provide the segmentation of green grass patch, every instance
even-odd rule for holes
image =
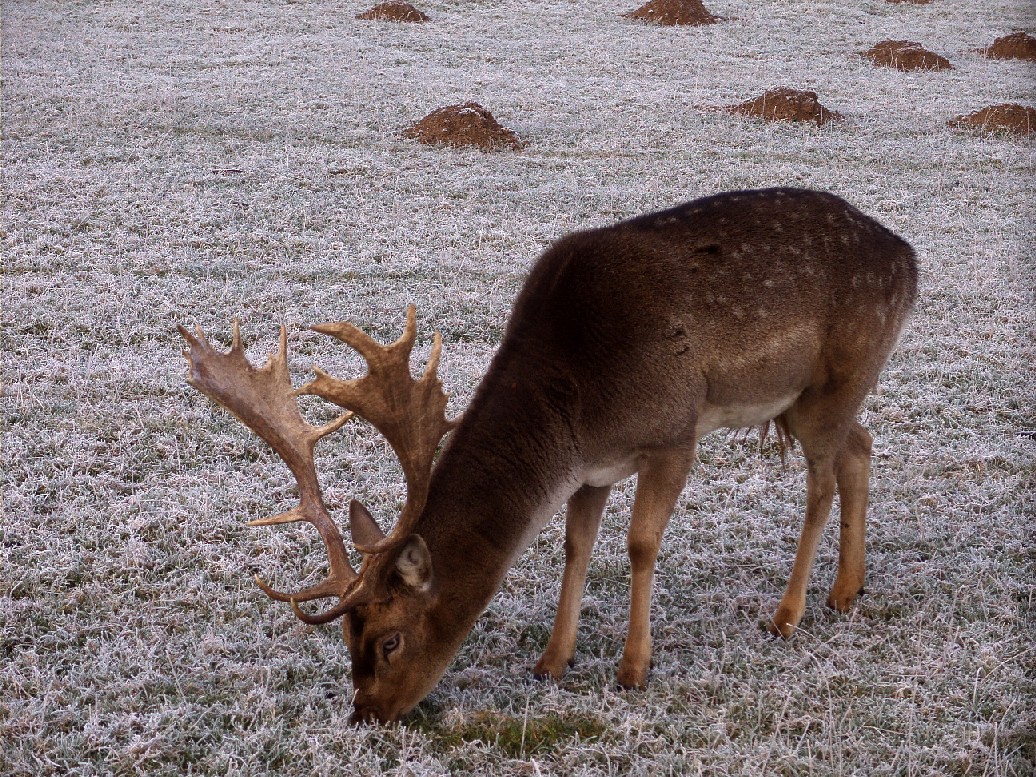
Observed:
[[[564,745],[600,740],[607,730],[607,723],[595,716],[580,714],[560,714],[552,712],[539,716],[513,716],[491,711],[478,711],[445,723],[435,724],[425,720],[419,721],[415,727],[423,732],[440,748],[446,751],[457,749],[466,743],[481,743],[491,746],[510,758],[522,758],[554,752]]]

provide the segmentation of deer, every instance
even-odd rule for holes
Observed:
[[[857,416],[899,340],[918,293],[915,253],[908,243],[834,194],[791,187],[720,193],[608,226],[570,233],[553,242],[534,263],[514,303],[502,340],[461,418],[446,420],[447,396],[437,375],[443,339],[436,331],[424,372],[415,380],[409,366],[416,335],[416,310],[409,305],[402,337],[384,346],[348,321],[312,327],[356,350],[367,363],[365,376],[340,380],[315,367],[312,380],[294,389],[288,369],[286,328],[281,325],[279,348],[260,369],[246,359],[236,319],[229,353],[216,351],[197,324],[193,333],[182,327],[190,384],[229,410],[277,453],[298,482],[299,504],[288,512],[250,522],[252,526],[308,521],[324,540],[330,569],[325,579],[295,592],[280,591],[255,577],[266,596],[289,605],[302,622],[321,625],[342,618],[354,686],[352,722],[391,723],[406,715],[437,685],[511,566],[565,503],[564,567],[553,630],[532,674],[558,681],[574,661],[580,610],[591,555],[612,486],[637,474],[627,542],[631,569],[628,629],[615,680],[623,689],[645,688],[651,666],[650,612],[656,560],[664,532],[689,477],[699,438],[719,429],[775,428],[781,440],[800,445],[807,466],[805,516],[786,589],[767,625],[773,635],[791,639],[803,616],[810,569],[837,492],[840,516],[837,573],[826,604],[840,612],[849,611],[863,588],[872,437]],[[313,454],[316,442],[339,429],[356,414],[386,438],[402,467],[407,496],[398,521],[387,535],[359,500],[348,504],[350,538],[362,561],[353,569],[342,533],[324,502]],[[301,415],[297,397],[314,394],[344,411],[329,423],[315,427]],[[318,599],[338,599],[322,611],[309,612],[300,605]]]

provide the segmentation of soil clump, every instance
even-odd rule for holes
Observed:
[[[404,0],[387,0],[362,13],[356,15],[356,19],[403,22],[416,22],[420,23],[429,21],[429,17]]]
[[[798,90],[785,87],[780,87],[766,92],[758,98],[724,108],[731,113],[757,117],[770,121],[798,121],[815,122],[819,127],[831,120],[841,118],[841,114],[827,109],[820,104],[815,92]]]
[[[970,114],[957,117],[947,124],[952,127],[977,129],[988,132],[1006,132],[1018,135],[1029,135],[1036,134],[1036,108],[1013,103],[988,106]]]
[[[488,110],[476,102],[468,102],[463,104],[451,105],[436,109],[412,126],[404,130],[404,136],[429,145],[444,145],[454,147],[475,147],[484,151],[509,150],[520,150],[526,145],[510,130],[500,125]]]
[[[651,0],[647,3],[634,11],[623,14],[624,18],[632,19],[665,26],[688,25],[696,26],[716,23],[721,18],[712,14],[705,8],[700,0]]]
[[[996,39],[991,46],[980,51],[986,57],[996,59],[1017,59],[1031,61],[1036,61],[1036,38],[1024,32],[1016,32]]]
[[[903,71],[920,70],[933,70],[952,69],[950,62],[945,58],[924,48],[920,43],[904,40],[887,40],[877,43],[870,49],[860,54],[871,60],[875,65],[893,68]]]

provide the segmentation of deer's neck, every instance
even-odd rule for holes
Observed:
[[[473,622],[495,593],[508,569],[577,486],[573,476],[578,466],[578,447],[570,428],[577,399],[568,376],[528,364],[528,360],[511,356],[503,347],[435,468],[426,509],[414,530],[426,539],[444,606],[455,608],[458,620]]]

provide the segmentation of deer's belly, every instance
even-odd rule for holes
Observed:
[[[772,401],[758,404],[734,404],[723,406],[706,405],[699,413],[695,431],[696,437],[699,438],[717,429],[724,428],[741,428],[755,426],[765,423],[779,415],[790,407],[798,397],[799,392],[779,397]]]
[[[626,459],[603,465],[594,465],[586,467],[582,472],[581,479],[583,484],[594,487],[610,486],[628,477],[636,472],[638,467],[638,457],[634,455]]]
[[[742,428],[760,425],[776,417],[789,408],[799,396],[797,392],[779,397],[769,402],[754,404],[706,405],[699,413],[694,432],[697,439],[719,428]],[[579,474],[578,480],[581,484],[596,487],[610,486],[632,475],[638,470],[640,455],[634,451],[628,456],[603,463],[597,463],[586,465]]]

